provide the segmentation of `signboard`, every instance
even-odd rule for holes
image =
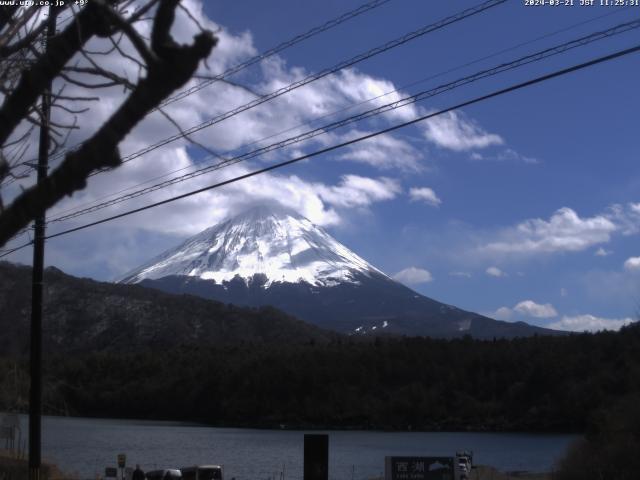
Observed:
[[[125,468],[126,462],[126,455],[124,454],[118,454],[117,457],[117,463],[119,468]]]
[[[385,457],[385,480],[454,480],[454,467],[455,463],[453,457]]]

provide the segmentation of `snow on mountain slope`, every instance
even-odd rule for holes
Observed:
[[[276,282],[296,283],[303,281],[315,286],[331,286],[344,282],[357,283],[356,274],[384,274],[361,258],[304,217],[288,209],[272,206],[259,206],[251,209],[218,225],[212,227],[188,239],[176,248],[167,251],[121,278],[120,283],[137,283],[146,279],[153,280],[172,275],[191,276],[220,283],[231,280],[237,275],[249,281],[255,274],[264,274],[266,278],[265,288]]]

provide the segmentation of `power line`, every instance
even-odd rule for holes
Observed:
[[[625,56],[640,51],[640,44],[635,46],[625,49],[547,74],[493,92],[423,116],[354,139],[319,150],[230,179],[138,208],[53,234],[49,235],[44,239],[50,239],[69,234],[166,204],[233,183],[326,153],[415,124],[428,119],[496,97],[581,70]],[[0,255],[0,259],[33,243],[29,242]]]
[[[281,96],[289,92],[323,78],[379,54],[402,45],[410,41],[482,12],[506,2],[506,0],[488,0],[480,4],[423,27],[349,59],[341,62],[334,66],[320,71],[272,92],[257,98],[250,102],[212,118],[198,125],[192,127],[178,134],[166,138],[122,158],[121,165],[174,141],[214,125],[243,112]],[[90,176],[97,175],[110,169],[96,170]]]
[[[186,97],[214,83],[222,80],[283,51],[297,44],[314,36],[329,30],[343,23],[378,7],[390,2],[392,0],[373,0],[363,4],[358,7],[328,21],[277,45],[264,52],[254,56],[243,62],[229,68],[225,71],[190,88],[182,91],[164,100],[159,106],[162,107]],[[58,159],[69,152],[78,148],[82,145],[82,142],[73,146],[62,150],[51,156],[52,160]],[[70,16],[65,18],[64,21],[74,17],[73,13]]]
[[[640,51],[640,43],[638,45],[559,70],[493,92],[423,116],[344,142],[303,155],[211,185],[138,208],[47,236],[46,239],[54,238],[75,232],[150,209],[233,183],[323,154],[409,126],[437,116],[515,91],[602,63]]]
[[[27,243],[26,243],[14,248],[5,250],[0,250],[0,258],[2,258],[11,254],[15,252],[33,244],[32,240]]]
[[[221,74],[206,80],[197,85],[171,96],[161,103],[161,106],[165,106],[188,96],[214,83],[240,71],[278,53],[300,42],[332,28],[346,21],[370,10],[378,7],[390,1],[391,0],[374,0],[363,5],[336,18],[331,20],[320,26],[315,27],[308,31],[278,45],[250,59],[227,70]]]
[[[363,101],[354,103],[346,107],[318,117],[317,118],[286,129],[275,134],[272,134],[244,145],[245,147],[253,145],[304,126],[310,125],[321,119],[327,118],[388,95],[461,69],[502,54],[536,42],[598,20],[607,17],[621,13],[631,7],[628,6],[623,8],[610,11],[546,34],[499,51],[430,76],[410,83],[385,93],[376,96]],[[187,166],[150,179],[146,181],[100,197],[96,200],[102,200],[153,181],[187,169],[192,168],[192,166]],[[77,144],[75,146],[57,153],[51,157],[55,159],[82,144]],[[12,177],[4,182],[0,186],[4,186],[14,182],[16,179]],[[343,15],[343,17],[360,9],[375,2],[371,2]],[[74,210],[71,208],[60,213],[64,213]],[[273,48],[277,48],[289,42],[283,42],[280,46]],[[89,202],[84,205],[89,205],[94,202]],[[22,173],[27,175],[29,170]],[[301,37],[307,34],[303,34],[298,36]],[[236,67],[232,67],[229,71]],[[266,55],[266,52],[261,55]]]
[[[468,84],[563,53],[572,49],[587,45],[596,41],[633,30],[640,27],[640,18],[632,21],[623,23],[603,31],[593,33],[519,58],[439,86],[366,111],[325,125],[303,133],[220,162],[139,190],[54,218],[49,222],[59,222],[97,211],[120,203],[220,169],[303,141],[308,140],[353,123],[425,100]]]
[[[632,7],[625,7],[619,10],[610,11],[545,34],[479,58],[412,82],[384,93],[359,102],[352,103],[345,107],[288,128],[243,145],[245,147],[258,144],[264,141],[298,129],[305,126],[310,126],[322,119],[328,118],[389,95],[442,76],[495,57],[542,40],[610,16],[618,14]],[[194,167],[194,165],[189,165],[149,179],[139,183],[99,197],[94,200],[61,211],[58,215],[63,215],[82,207],[94,205],[98,201],[103,200],[155,181]],[[208,161],[214,158],[210,156],[202,161]]]
[[[208,127],[272,99],[343,69],[391,49],[397,47],[417,38],[482,12],[506,2],[506,0],[487,0],[487,1],[461,11],[432,24],[426,25],[417,30],[404,35],[340,63],[332,67],[311,75],[269,94],[221,115],[164,140],[127,156],[122,158],[122,164],[126,163],[160,147],[190,134]],[[94,176],[110,169],[96,170],[88,176]]]

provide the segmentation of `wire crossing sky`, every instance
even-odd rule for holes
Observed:
[[[286,139],[220,162],[119,197],[51,219],[49,223],[67,220],[111,206],[169,186],[184,181],[203,175],[251,158],[304,141],[359,121],[427,99],[469,83],[538,61],[599,40],[632,30],[640,27],[640,20],[634,20],[614,27],[605,31],[597,32],[575,40],[525,56],[513,61],[501,64],[493,68],[480,71],[474,74],[427,91],[422,91],[416,94],[346,118]],[[205,160],[211,160],[216,157],[210,157]]]
[[[640,52],[640,45],[594,59],[582,64],[571,66],[561,70],[517,84],[436,112],[425,115],[407,122],[336,145],[304,155],[227,180],[174,197],[94,222],[46,236],[45,239],[51,239],[66,235],[98,225],[154,208],[210,190],[218,188],[264,173],[280,168],[326,153],[406,127],[455,110],[527,87],[564,75],[627,55]],[[32,241],[0,256],[0,258],[20,249],[32,244]]]
[[[161,103],[161,107],[182,99],[216,82],[227,78],[249,67],[283,51],[301,42],[326,31],[371,10],[391,1],[392,0],[373,0],[326,22],[294,37],[280,44],[231,67],[222,73],[212,78],[204,80],[190,88],[182,91],[171,96]],[[66,149],[59,152],[51,157],[53,159],[59,158],[63,156],[71,150],[79,147],[79,144],[70,149]]]
[[[187,129],[180,133],[164,139],[122,158],[122,163],[126,163],[186,136],[215,125],[234,116],[286,94],[294,90],[314,82],[380,54],[403,45],[411,41],[487,10],[503,3],[507,0],[489,0],[476,6],[469,8],[431,24],[426,25],[414,31],[405,34],[397,38],[341,62],[333,66],[312,74],[267,94],[261,95],[249,102]]]
[[[221,163],[187,140],[158,111],[149,116],[121,145],[121,151],[136,154],[157,145],[145,158],[92,178],[85,189],[48,211],[50,238],[46,262],[72,274],[108,280],[206,228],[256,204],[275,203],[295,209],[384,272],[431,298],[499,319],[572,330],[616,329],[635,318],[640,289],[640,171],[637,115],[639,107],[637,55],[629,55],[484,101],[468,101],[600,58],[636,47],[640,9],[633,7],[528,7],[520,2],[503,2],[477,15],[457,21],[355,64],[347,61],[446,19],[483,4],[467,0],[433,2],[398,0],[378,5],[262,59],[259,55],[367,5],[355,0],[319,2],[272,1],[268,8],[258,0],[208,2],[184,0],[192,16],[209,29],[219,29],[220,43],[199,73],[203,78],[216,79],[238,65],[248,65],[232,75],[239,88],[226,82],[194,80],[165,109],[185,131],[215,122],[215,127],[196,129],[190,134],[196,142],[226,158]],[[120,98],[108,91],[70,139],[70,146],[80,142]],[[197,29],[185,14],[174,27],[177,38],[187,43]],[[29,263],[28,248],[4,256],[11,261]],[[251,93],[286,92],[263,101]],[[27,187],[33,179],[22,179],[5,188]],[[108,207],[111,220],[101,223],[101,209]],[[316,79],[329,65],[342,66],[329,74]],[[135,78],[134,66],[124,63],[121,67]],[[275,168],[295,160],[296,169]],[[23,236],[5,248],[19,247]]]
[[[257,155],[271,149],[278,148],[284,144],[294,143],[307,137],[323,133],[330,127],[335,128],[344,122],[357,121],[361,118],[381,112],[385,109],[396,109],[414,101],[421,95],[435,96],[442,87],[453,88],[462,82],[474,81],[479,78],[497,73],[505,67],[509,68],[514,64],[521,64],[526,61],[538,61],[546,56],[561,53],[567,50],[623,32],[629,29],[637,28],[637,20],[621,24],[604,31],[596,32],[592,34],[534,54],[528,55],[512,62],[465,77],[455,82],[450,82],[443,86],[406,97],[402,101],[393,102],[357,115],[350,116],[345,119],[327,124],[295,137],[289,137],[285,140],[255,149],[242,154],[242,159],[247,155]],[[379,99],[442,76],[499,56],[526,46],[615,14],[616,10],[605,13],[540,36],[528,41],[519,43],[491,54],[419,80],[414,81],[401,87],[349,105],[337,111],[322,115],[311,121],[285,129],[279,132],[248,143],[243,147],[249,147],[291,132],[299,128],[316,124],[321,120],[327,119],[339,114],[373,102]],[[112,201],[99,203],[86,203],[81,205],[81,210],[68,209],[60,212],[60,216],[50,221],[60,221],[99,208],[130,198],[130,193]],[[149,179],[132,186],[102,196],[95,200],[102,200],[115,196],[188,169],[194,170],[190,165]],[[200,168],[191,173],[169,180],[171,183],[209,172],[225,166],[229,162],[240,158],[234,157],[212,165],[208,167]],[[205,159],[207,161],[220,157],[210,155]],[[138,192],[134,192],[131,196],[138,196]]]

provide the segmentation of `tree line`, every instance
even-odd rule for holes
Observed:
[[[220,347],[183,345],[160,350],[53,355],[46,361],[45,408],[49,413],[88,416],[196,421],[222,426],[444,430],[509,431],[585,431],[598,413],[616,402],[640,394],[640,328],[636,325],[614,332],[553,337],[541,336],[511,340],[480,341],[467,338],[450,340],[423,338],[378,338],[368,343],[345,337],[328,343],[284,344],[244,344]],[[0,361],[0,409],[24,408],[27,361],[6,357]]]

